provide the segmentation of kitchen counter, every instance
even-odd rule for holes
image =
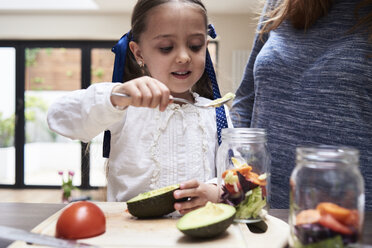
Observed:
[[[65,204],[54,204],[32,203],[0,203],[0,225],[3,225],[22,229],[30,231],[31,230],[40,223],[59,210],[65,206]],[[364,230],[363,237],[364,243],[372,245],[372,211],[367,211],[365,214]],[[270,209],[269,214],[277,218],[287,222],[288,218],[288,209]],[[12,243],[12,241],[4,240],[0,239],[0,247],[5,247]]]

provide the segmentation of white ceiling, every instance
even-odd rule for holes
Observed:
[[[15,13],[51,12],[55,13],[78,12],[109,13],[130,13],[137,0],[0,0],[0,12],[5,13]],[[250,13],[257,10],[260,0],[202,0],[210,14],[241,14]]]
[[[209,13],[247,13],[251,12],[252,8],[253,7],[257,6],[257,2],[260,0],[202,0],[206,7]],[[116,12],[117,11],[130,12],[137,1],[138,0],[95,0],[95,1],[101,10],[112,11]]]

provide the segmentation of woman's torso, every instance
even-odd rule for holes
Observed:
[[[326,144],[354,146],[361,151],[361,169],[366,181],[372,182],[371,158],[372,153],[372,44],[367,42],[368,32],[360,29],[354,32],[348,33],[355,23],[354,15],[355,1],[336,1],[329,14],[319,20],[307,31],[293,29],[290,23],[285,22],[276,30],[270,32],[269,38],[256,58],[254,69],[254,80],[255,100],[251,122],[251,126],[264,128],[268,130],[269,146],[273,156],[272,167],[272,193],[273,207],[288,207],[288,183],[290,174],[294,166],[295,154],[295,147],[302,144]],[[372,186],[368,186],[365,191],[372,196]],[[364,15],[369,10],[363,10],[359,14]]]

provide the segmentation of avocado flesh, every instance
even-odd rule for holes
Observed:
[[[224,101],[231,100],[235,98],[235,94],[234,94],[230,92],[226,94],[223,97],[219,98],[216,99],[209,103],[207,106],[216,107],[220,107]]]
[[[162,188],[143,193],[142,193],[131,199],[127,201],[127,207],[130,214],[138,218],[154,218],[163,216],[175,211],[174,206],[175,200],[173,196],[173,192],[179,188],[179,184],[176,184],[168,186]]]
[[[195,210],[188,213],[181,218],[177,223],[177,228],[182,232],[187,235],[194,237],[201,238],[205,238],[214,237],[218,235],[223,233],[230,225],[233,222],[236,211],[234,207],[226,204],[220,203],[213,203],[209,202],[203,207]]]

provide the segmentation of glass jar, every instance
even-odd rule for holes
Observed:
[[[270,180],[269,173],[271,158],[267,145],[266,133],[264,129],[252,128],[227,128],[222,130],[222,142],[217,153],[217,169],[218,187],[222,192],[218,195],[222,196],[219,201],[235,206],[237,211],[235,219],[236,222],[251,223],[261,221],[266,214],[268,209]]]
[[[344,247],[348,244],[357,243],[361,235],[364,216],[364,182],[358,167],[359,163],[359,151],[350,147],[318,146],[310,147],[298,147],[296,150],[296,166],[291,175],[290,182],[291,191],[290,194],[290,213],[289,217],[290,231],[290,246],[298,248],[301,247]]]

